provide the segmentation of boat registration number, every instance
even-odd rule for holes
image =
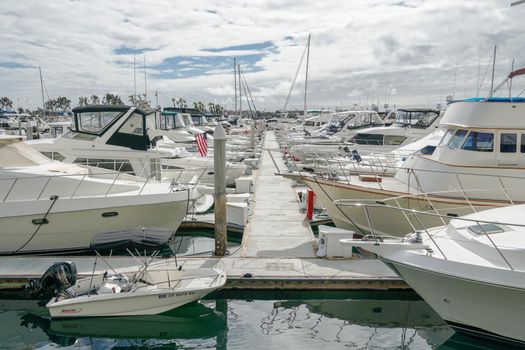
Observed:
[[[187,292],[179,292],[171,293],[159,294],[158,297],[160,299],[176,297],[186,296],[195,294],[195,292],[189,291]]]

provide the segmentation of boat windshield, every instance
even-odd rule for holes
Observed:
[[[378,114],[372,113],[368,113],[370,114],[363,114],[357,115],[352,119],[350,121],[347,125],[346,129],[353,129],[371,126],[378,126],[383,125],[383,121],[381,119]]]
[[[199,126],[203,125],[207,125],[208,123],[208,122],[204,115],[191,115],[192,120],[194,125]]]
[[[352,115],[346,114],[333,114],[329,122],[328,121],[327,129],[329,132],[334,133],[342,130],[348,121],[349,121],[356,116],[353,113]]]
[[[332,133],[335,133],[344,129],[354,129],[366,127],[371,126],[376,126],[383,125],[382,121],[378,114],[374,113],[360,114],[353,114],[333,114],[328,124],[327,130]]]
[[[184,124],[187,126],[193,126],[193,122],[191,116],[189,114],[183,113],[181,116],[182,119]]]
[[[426,128],[430,126],[435,120],[438,116],[438,113],[433,111],[418,111],[402,110],[398,110],[395,119],[394,124],[398,126],[408,126],[420,128]]]
[[[93,134],[99,134],[111,124],[115,120],[121,116],[124,113],[120,111],[91,111],[87,112],[76,113],[75,116],[77,123],[78,131]]]

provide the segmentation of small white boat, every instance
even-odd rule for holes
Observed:
[[[226,282],[226,275],[224,271],[214,268],[188,268],[166,264],[163,259],[153,263],[155,255],[169,242],[164,235],[131,234],[115,232],[97,235],[92,239],[91,247],[97,254],[97,258],[103,259],[99,252],[126,249],[139,261],[130,251],[135,248],[136,252],[146,249],[157,249],[149,259],[145,256],[141,256],[141,265],[137,268],[132,268],[125,271],[116,271],[111,268],[112,273],[104,272],[76,281],[76,268],[73,263],[64,262],[55,264],[47,271],[39,282],[34,283],[35,291],[44,296],[46,292],[57,291],[54,296],[46,305],[52,318],[130,316],[153,315],[160,314],[200,299],[211,292],[223,286]]]
[[[200,299],[209,293],[223,286],[226,281],[226,276],[224,272],[216,269],[198,268],[200,269],[157,269],[143,273],[139,271],[131,274],[116,274],[102,279],[102,283],[95,288],[91,293],[70,297],[62,293],[46,304],[52,318],[65,317],[127,316],[150,315],[160,314]],[[81,282],[88,282],[89,278]]]

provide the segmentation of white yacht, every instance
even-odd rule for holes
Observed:
[[[50,160],[21,141],[21,137],[9,136],[1,136],[0,141],[0,228],[0,254],[41,253],[84,250],[88,248],[92,235],[102,232],[121,230],[138,227],[166,228],[175,231],[185,217],[188,205],[195,197],[193,189],[177,187],[170,183],[162,183],[103,169],[64,163]]]
[[[367,250],[374,253],[398,274],[448,323],[456,329],[480,335],[525,343],[525,336],[522,322],[525,309],[525,221],[521,216],[525,208],[525,204],[493,209],[451,220],[447,225],[417,232],[403,239],[381,239],[359,240],[353,239],[341,240],[342,244]],[[396,208],[392,208],[400,216],[404,215]],[[417,212],[418,216],[425,216],[429,213]]]
[[[394,121],[391,125],[380,127],[361,130],[348,139],[348,142],[353,143],[353,147],[361,151],[378,151],[385,152],[390,151],[402,146],[408,145],[422,138],[436,130],[441,119],[442,114],[439,110],[415,108],[409,109],[397,109]]]
[[[325,206],[337,226],[352,229],[357,226],[366,231],[371,230],[362,210],[351,207],[338,207],[333,204],[334,200],[380,201],[405,208],[434,211],[439,213],[461,215],[482,209],[520,203],[525,201],[525,178],[523,174],[525,159],[523,155],[525,151],[525,98],[476,98],[457,101],[450,104],[440,124],[446,131],[437,147],[429,147],[408,157],[402,167],[396,173],[394,177],[381,174],[371,177],[349,176],[341,181],[337,181],[320,178],[305,177],[300,180],[313,189]],[[421,226],[416,220],[398,220],[386,212],[381,222],[376,225],[377,232],[381,234],[405,234]],[[441,222],[433,219],[433,223],[437,225]],[[381,211],[379,207],[373,211]]]

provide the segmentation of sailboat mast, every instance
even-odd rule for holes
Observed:
[[[311,34],[308,35],[307,45],[307,49],[306,66],[305,82],[304,101],[304,108],[303,117],[306,117],[307,103],[307,94],[308,78],[309,62],[309,58],[310,44]]]
[[[240,64],[238,64],[237,67],[238,77],[239,95],[239,116],[242,116],[242,92],[241,81],[241,77],[240,70],[241,72]]]
[[[134,62],[133,66],[134,72],[134,86],[133,103],[135,106],[136,102],[135,104],[136,96],[136,51],[134,48]]]
[[[45,116],[45,102],[44,95],[43,80],[42,75],[41,68],[39,65],[39,69],[40,81],[41,87],[42,105],[42,114],[43,112],[42,118],[46,117]]]
[[[235,107],[235,111],[234,114],[237,115],[237,72],[236,59],[234,56],[233,60],[234,70],[234,98],[235,102],[234,103]]]
[[[512,89],[512,79],[510,79],[509,88],[509,98],[513,97],[511,96],[512,92],[511,93]],[[511,74],[514,70],[514,64],[515,60],[513,57],[511,68]]]
[[[496,56],[497,46],[494,47],[493,62],[492,72],[491,87],[489,97],[492,97],[493,95],[493,90],[494,80],[495,70]]]
[[[146,67],[146,56],[144,52],[144,99],[147,100],[147,84]]]

